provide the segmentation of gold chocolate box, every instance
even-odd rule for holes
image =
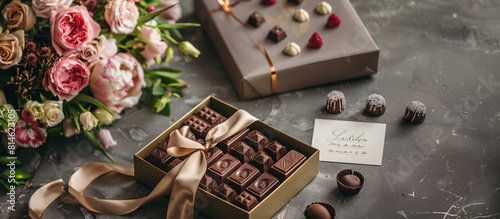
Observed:
[[[272,133],[274,139],[287,146],[289,150],[295,150],[306,156],[306,161],[288,178],[283,182],[267,197],[251,210],[247,211],[212,194],[202,189],[198,188],[196,196],[195,208],[201,211],[202,214],[211,218],[226,219],[257,219],[270,218],[275,214],[311,181],[315,178],[318,173],[319,167],[319,150],[318,150],[271,127],[260,121],[256,121],[249,126],[251,129],[258,130],[263,132]],[[226,103],[214,97],[209,96],[176,122],[134,155],[134,167],[136,180],[153,189],[166,173],[145,160],[148,153],[162,143],[166,141],[173,130],[180,128],[184,125],[183,122],[203,107],[207,106],[226,117],[229,117],[238,110]]]

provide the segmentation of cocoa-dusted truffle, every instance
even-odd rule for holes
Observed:
[[[418,101],[412,101],[406,108],[404,119],[409,122],[413,124],[419,124],[423,122],[425,120],[426,116],[426,108],[424,104],[422,102]]]
[[[380,116],[385,113],[386,107],[386,103],[384,97],[378,94],[372,94],[367,98],[366,103],[366,105],[365,112],[371,115],[376,116]]]
[[[364,178],[362,174],[356,171],[354,171],[350,169],[344,169],[338,173],[336,177],[338,189],[342,194],[347,195],[355,195],[359,193],[359,192],[362,188],[364,184]]]
[[[308,219],[331,219],[335,218],[335,209],[330,204],[319,202],[314,202],[306,207],[306,209],[304,213],[304,216]]]
[[[332,90],[327,96],[327,99],[326,108],[328,112],[335,114],[341,113],[346,107],[346,102],[344,94],[340,91],[336,90]]]

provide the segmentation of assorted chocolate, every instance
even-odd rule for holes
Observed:
[[[259,12],[258,11],[254,11],[249,17],[247,21],[247,25],[248,24],[254,27],[260,27],[264,22],[265,24],[265,19],[263,15]]]
[[[338,173],[336,177],[338,189],[342,194],[347,195],[355,195],[359,193],[362,188],[364,184],[364,178],[362,174],[357,171],[356,171],[349,169],[344,169]]]
[[[404,118],[407,121],[413,124],[418,124],[422,123],[425,120],[426,116],[426,108],[424,104],[422,102],[418,101],[412,101],[406,108]]]
[[[346,107],[346,100],[344,95],[341,91],[335,90],[334,90],[329,93],[328,92],[326,106],[327,111],[333,114],[337,114],[342,112]]]
[[[200,182],[198,187],[244,209],[249,211],[268,196],[282,183],[294,173],[307,159],[302,153],[288,148],[276,140],[270,139],[258,130],[252,130],[247,127],[236,134],[218,143],[216,147],[211,148],[205,152],[207,163],[207,170]],[[202,108],[183,123],[189,127],[192,134],[188,134],[188,138],[204,145],[204,136],[214,127],[227,119],[217,112],[207,107]],[[146,160],[155,166],[167,172],[182,162],[182,158],[173,157],[166,152],[168,141],[155,148],[147,155]]]
[[[287,35],[286,33],[280,26],[276,25],[270,30],[268,34],[267,39],[269,39],[277,43],[281,41],[287,37]]]
[[[304,215],[307,219],[331,219],[335,218],[336,213],[334,207],[329,204],[321,202],[314,202],[307,206]]]
[[[386,108],[386,104],[385,99],[384,97],[378,94],[372,94],[367,98],[366,103],[365,112],[371,115],[376,116],[380,116],[385,113]]]

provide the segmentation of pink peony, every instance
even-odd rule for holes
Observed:
[[[111,32],[117,34],[130,34],[135,28],[140,14],[137,7],[133,1],[125,0],[110,0],[105,6],[105,14],[104,14],[106,22],[109,24]]]
[[[144,49],[141,53],[140,53],[143,57],[148,63],[152,63],[154,58],[159,57],[166,51],[168,45],[164,42],[162,41],[160,29],[156,28],[157,24],[156,21],[153,20],[138,28],[140,32],[140,37],[141,37],[145,40],[147,40],[150,44],[144,46],[143,44]]]
[[[18,145],[22,147],[31,147],[36,148],[40,146],[45,142],[47,137],[47,133],[45,129],[41,125],[39,121],[27,110],[23,110],[19,119],[15,126],[15,140]]]
[[[98,36],[101,30],[99,24],[92,19],[86,7],[82,6],[72,6],[74,7],[65,8],[53,13],[50,22],[51,26],[50,28],[52,39],[52,44],[57,53],[62,56],[65,56],[69,54],[74,53],[78,50],[81,50],[83,46]]]
[[[81,60],[63,57],[57,61],[51,69],[47,71],[44,77],[43,84],[45,89],[52,92],[56,96],[61,100],[65,100],[69,101],[79,94],[81,90],[88,86],[90,77],[90,72],[87,65],[85,65]]]
[[[90,81],[90,88],[95,98],[105,104],[110,108],[119,113],[125,108],[131,107],[137,104],[142,94],[142,88],[144,84],[144,72],[140,63],[131,55],[127,53],[118,53],[110,58],[99,62],[94,66]]]
[[[32,2],[32,6],[31,6],[37,17],[48,18],[51,16],[52,12],[62,7],[68,7],[72,4],[73,0],[33,0]]]

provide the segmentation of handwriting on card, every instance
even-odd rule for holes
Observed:
[[[331,137],[326,139],[329,146],[328,152],[336,154],[350,155],[357,156],[363,156],[367,155],[367,151],[365,149],[368,139],[364,138],[365,133],[361,132],[362,133],[355,133],[346,129],[336,129],[331,132]]]

